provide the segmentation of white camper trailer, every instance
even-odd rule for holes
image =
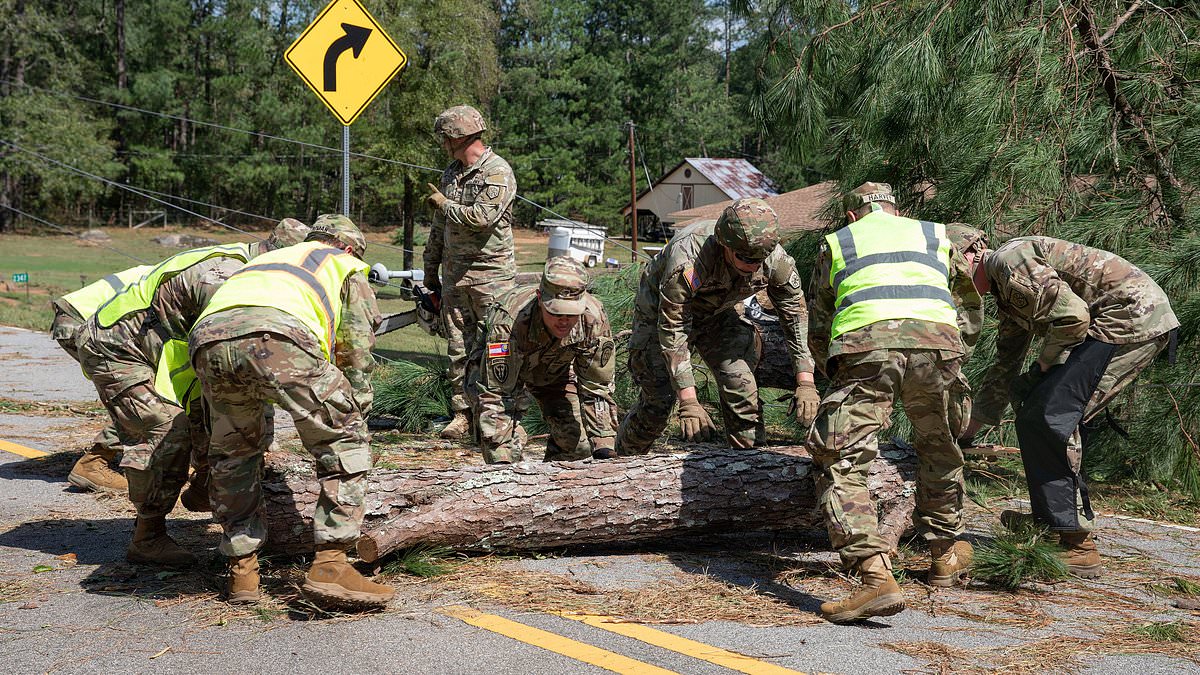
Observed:
[[[603,226],[591,225],[577,221],[558,219],[545,219],[538,223],[550,236],[547,258],[568,255],[588,267],[593,267],[603,261],[606,231]]]

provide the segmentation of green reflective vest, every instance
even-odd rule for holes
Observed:
[[[110,328],[118,321],[129,314],[147,309],[152,303],[155,292],[163,282],[183,271],[199,263],[214,257],[234,257],[244,262],[251,259],[250,244],[236,243],[188,250],[175,255],[156,265],[139,280],[131,283],[120,293],[100,307],[96,314],[96,321],[101,328]]]
[[[326,358],[332,360],[335,336],[340,324],[342,304],[341,292],[346,279],[355,272],[366,273],[369,268],[364,262],[336,248],[320,242],[306,242],[263,254],[231,276],[214,295],[200,318],[238,307],[266,307],[280,310],[300,320],[318,340]]]
[[[957,311],[948,286],[951,244],[942,224],[915,220],[876,211],[825,237],[832,256],[830,283],[835,292],[835,314],[831,329],[831,338],[880,321],[906,319],[920,320],[957,326]]]
[[[108,275],[100,280],[87,285],[80,289],[64,295],[60,298],[73,308],[85,320],[91,318],[103,304],[119,293],[129,284],[137,280],[153,267],[144,265],[135,267]]]

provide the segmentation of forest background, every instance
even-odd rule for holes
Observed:
[[[1165,287],[1184,326],[1178,365],[1156,364],[1112,410],[1128,437],[1110,426],[1096,434],[1088,471],[1200,496],[1200,359],[1195,350],[1200,320],[1200,199],[1200,5],[1184,0],[877,1],[813,0],[370,0],[368,7],[411,61],[352,127],[352,218],[371,227],[422,229],[421,190],[447,163],[429,129],[435,113],[458,102],[477,105],[489,120],[489,141],[514,167],[520,187],[517,221],[527,226],[553,213],[608,226],[611,234],[625,232],[619,211],[629,197],[628,122],[635,123],[639,188],[687,156],[746,157],[787,191],[830,178],[847,188],[869,179],[893,183],[908,214],[985,228],[997,242],[1015,234],[1044,233],[1116,251],[1152,274]],[[307,220],[340,204],[341,127],[284,62],[282,54],[324,4],[318,0],[77,0],[0,0],[0,231],[33,225],[20,211],[66,227],[124,223],[131,211],[162,209],[165,202],[242,228],[289,216]],[[808,235],[788,245],[802,267],[811,263],[817,237]],[[992,351],[990,330],[970,368],[975,378]]]

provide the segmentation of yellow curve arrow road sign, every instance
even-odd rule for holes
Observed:
[[[407,57],[390,38],[375,19],[358,0],[332,0],[288,49],[285,53],[285,60],[344,125],[350,125],[383,88],[407,64]]]

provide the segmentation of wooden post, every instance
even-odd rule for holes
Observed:
[[[631,262],[636,263],[637,259],[638,236],[637,227],[638,223],[636,174],[634,124],[631,119],[629,122],[629,142],[630,164],[631,190]]]

